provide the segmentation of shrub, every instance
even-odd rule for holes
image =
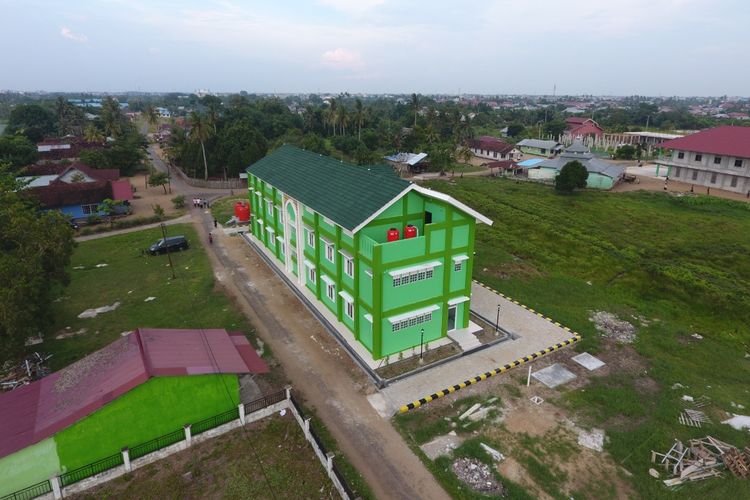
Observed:
[[[165,213],[164,209],[162,208],[160,204],[154,204],[156,205],[152,205],[152,208],[155,216],[160,220],[164,217]]]
[[[179,209],[184,208],[185,204],[185,197],[184,195],[180,195],[171,199],[171,200],[173,204],[174,208]]]
[[[86,219],[88,225],[94,225],[98,224],[102,222],[102,218],[97,214],[90,214]]]

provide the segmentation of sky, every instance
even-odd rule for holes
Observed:
[[[152,92],[190,92],[199,89],[221,92],[295,93],[299,92],[544,94],[581,95],[717,96],[750,94],[750,0],[279,0],[275,1],[151,0],[0,0],[0,89],[87,92],[147,91]]]

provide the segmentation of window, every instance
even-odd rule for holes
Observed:
[[[702,154],[696,154],[695,157],[695,161],[698,162],[702,161]]]
[[[393,279],[393,286],[396,287],[423,280],[430,279],[434,276],[434,271],[433,267],[428,269],[417,270],[410,272],[408,272],[394,276]]]
[[[316,273],[316,269],[313,267],[309,267],[308,270],[308,276],[309,280],[313,283],[316,283],[316,277],[317,279]]]
[[[678,152],[677,154],[677,158],[680,159],[684,159],[684,152]]]
[[[462,261],[459,261],[454,263],[454,271],[456,272],[460,272],[462,268]]]
[[[345,257],[345,263],[344,270],[346,275],[350,277],[354,277],[354,266],[353,259],[348,257]]]
[[[712,173],[710,180],[710,181],[711,184],[715,184],[717,179],[717,175],[716,173]]]
[[[266,204],[267,212],[269,216],[273,216],[273,202],[272,200],[266,199]]]
[[[494,159],[495,158],[497,158],[497,152],[493,152]]]
[[[715,156],[713,162],[715,164],[721,164],[722,158],[719,156]]]
[[[680,167],[675,167],[675,172],[674,176],[676,177],[680,177],[681,170]]]
[[[335,301],[335,284],[331,282],[327,282],[326,293],[327,296],[329,300],[334,301]]]
[[[345,313],[348,318],[354,320],[354,306],[353,299],[349,295],[344,292],[340,292],[340,294],[344,300],[345,304]]]
[[[82,211],[84,215],[86,215],[97,214],[99,210],[98,209],[98,204],[85,204],[87,205],[82,205]]]
[[[315,235],[315,231],[310,228],[306,228],[307,240],[308,245],[312,248],[315,248],[315,239],[316,241]]]
[[[698,171],[697,170],[693,170],[692,173],[692,180],[697,180],[698,175]]]
[[[324,241],[326,248],[326,258],[329,262],[334,263],[335,259],[335,253],[334,244],[328,242]]]
[[[734,162],[734,167],[741,168],[742,168],[743,160],[741,159],[735,159]]]
[[[395,332],[411,327],[428,322],[432,320],[432,311],[424,313],[420,313],[416,315],[396,321],[392,322],[392,331]]]
[[[737,185],[738,178],[735,176],[734,175],[731,179],[731,187],[736,187]]]

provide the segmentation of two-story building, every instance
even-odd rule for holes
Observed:
[[[353,166],[323,155],[285,145],[247,168],[252,217],[252,236],[275,257],[274,264],[285,271],[298,287],[308,289],[315,298],[314,307],[331,312],[377,360],[444,337],[450,331],[469,327],[469,319],[475,224],[479,222],[491,225],[492,221],[450,196],[401,179],[384,169]]]
[[[477,157],[492,160],[509,160],[514,161],[519,159],[521,155],[520,151],[514,146],[494,137],[488,136],[482,136],[469,142],[469,147],[472,153]]]
[[[657,147],[664,149],[665,154],[656,161],[658,168],[666,167],[668,176],[672,179],[692,184],[742,193],[750,193],[750,127],[730,126],[722,126],[664,142]]]

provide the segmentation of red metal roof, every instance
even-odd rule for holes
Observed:
[[[59,371],[21,388],[0,395],[0,458],[47,438],[87,416],[91,413],[154,376],[185,375],[219,373],[266,373],[270,370],[242,334],[237,332],[230,334],[221,329],[192,330],[150,329],[139,329]]]
[[[482,136],[471,141],[470,146],[476,149],[480,149],[502,153],[510,152],[515,146],[508,144],[501,140],[490,136]]]
[[[657,145],[662,148],[737,157],[750,158],[750,127],[732,126],[722,126],[695,133],[687,136],[667,141]]]
[[[128,180],[120,180],[111,182],[112,194],[112,199],[117,200],[129,200],[133,199],[132,186]]]

